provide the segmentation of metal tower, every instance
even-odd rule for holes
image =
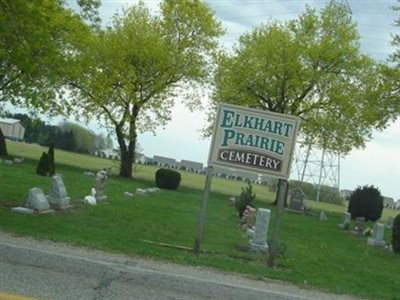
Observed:
[[[314,187],[315,193],[312,195],[306,195],[307,197],[312,198],[317,201],[326,201],[328,197],[332,196],[337,197],[339,193],[340,185],[340,154],[327,151],[302,142],[297,142],[295,151],[292,163],[291,174],[290,178],[299,182],[304,182],[311,183]]]
[[[297,142],[295,151],[292,163],[291,174],[290,178],[299,182],[306,182],[311,183],[314,187],[314,191],[313,195],[306,195],[307,197],[312,198],[317,201],[325,201],[330,197],[338,197],[340,189],[340,153],[333,153],[304,142]],[[353,13],[347,0],[330,0],[329,6],[339,5],[347,8],[350,18],[352,17]]]

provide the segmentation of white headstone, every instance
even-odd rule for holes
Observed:
[[[70,199],[67,195],[67,192],[63,181],[61,176],[57,175],[56,175],[52,177],[52,185],[49,191],[48,200],[50,205],[53,205],[62,208],[68,207],[69,205]]]
[[[387,228],[392,228],[393,226],[394,218],[392,217],[388,217],[386,225]]]
[[[345,224],[349,224],[351,220],[351,213],[347,212],[345,212],[343,218],[343,222],[341,223]]]
[[[324,221],[328,220],[328,219],[324,211],[321,211],[320,214],[319,219],[320,221]]]
[[[227,203],[229,204],[227,205],[234,206],[235,205],[236,199],[235,197],[229,197]]]
[[[135,194],[138,195],[146,195],[147,193],[147,191],[145,189],[137,188]]]
[[[95,173],[94,173],[90,171],[84,171],[83,174],[89,176],[95,176]]]
[[[375,223],[373,229],[372,238],[376,239],[374,240],[382,241],[384,237],[384,232],[385,226],[383,224],[379,223]]]
[[[33,187],[35,188],[30,189],[29,192],[28,196],[27,207],[38,211],[45,211],[50,209],[50,206],[42,190],[39,188]]]
[[[86,196],[85,195],[84,202],[84,203],[92,205],[96,205],[97,204],[96,199],[96,198],[90,195]]]
[[[351,214],[349,212],[345,212],[342,218],[342,219],[341,223],[338,224],[339,228],[344,229],[350,224],[351,218]]]
[[[22,158],[14,158],[14,163],[19,164],[23,163],[24,161],[24,157],[20,157]]]
[[[160,189],[156,187],[152,187],[154,188],[150,188],[146,189],[147,192],[152,193],[156,193],[160,191]]]
[[[96,191],[96,196],[95,194],[96,202],[101,202],[107,199],[107,196],[104,195],[104,183],[107,178],[107,172],[104,170],[97,172],[95,181],[95,185],[94,187]]]
[[[384,237],[384,231],[385,227],[384,224],[379,223],[375,223],[373,229],[372,236],[367,239],[367,243],[368,245],[373,246],[383,247],[385,246]]]
[[[250,246],[253,251],[258,252],[266,252],[268,248],[267,241],[267,237],[271,211],[269,209],[259,208],[257,211],[256,223],[253,237],[250,242]]]
[[[13,212],[21,214],[33,214],[34,212],[34,210],[29,208],[23,207],[12,207],[11,210]]]

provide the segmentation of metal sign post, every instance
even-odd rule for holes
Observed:
[[[206,178],[204,190],[203,194],[203,198],[201,206],[200,213],[197,226],[195,240],[193,249],[194,253],[198,254],[200,250],[200,246],[204,227],[206,211],[211,186],[212,178],[212,166],[208,165],[206,172]]]

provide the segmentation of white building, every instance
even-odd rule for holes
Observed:
[[[179,169],[183,167],[186,171],[191,172],[198,173],[202,171],[203,169],[203,165],[202,163],[186,160],[180,160],[182,161],[178,163],[178,167]]]
[[[21,125],[20,120],[16,119],[6,118],[0,118],[0,127],[5,137],[12,140],[17,140],[22,141],[24,138],[25,128]]]
[[[389,197],[387,197],[383,196],[383,206],[387,208],[393,208],[395,207],[395,203],[393,198]]]
[[[400,210],[400,199],[398,199],[396,203],[395,201],[394,208],[395,209]]]
[[[349,200],[351,195],[353,192],[353,190],[342,189],[341,191],[340,189],[340,196],[344,199],[348,201]]]
[[[151,163],[152,159],[150,159],[143,154],[141,153],[135,153],[135,163],[138,164],[147,164]]]
[[[104,149],[100,150],[96,150],[94,154],[96,156],[97,156],[110,159],[120,160],[120,155],[118,150],[114,149]]]
[[[177,167],[177,163],[175,159],[161,156],[154,155],[153,158],[154,162],[156,162],[159,167],[164,167],[175,168]]]
[[[274,179],[265,175],[257,173],[257,172],[246,171],[238,169],[226,167],[226,168],[218,166],[214,166],[213,171],[213,175],[217,177],[221,177],[234,180],[243,181],[249,180],[253,183],[262,184],[260,183],[271,184],[276,183],[276,179]]]

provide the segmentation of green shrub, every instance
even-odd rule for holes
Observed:
[[[287,244],[283,243],[278,243],[276,249],[276,256],[279,257],[284,257],[286,256],[287,248],[288,250]],[[267,243],[269,251],[271,251],[272,247],[272,240],[268,240]]]
[[[375,188],[373,185],[367,186],[359,187],[351,194],[348,207],[348,212],[351,213],[352,219],[359,217],[364,217],[366,221],[370,221],[374,222],[381,218],[383,207],[383,198],[380,193],[379,189]]]
[[[43,152],[41,156],[36,169],[36,173],[42,176],[47,176],[50,174],[51,164],[49,155],[45,152]]]
[[[394,253],[399,254],[400,254],[400,214],[396,216],[393,222],[392,231],[392,248]]]
[[[252,188],[250,181],[247,181],[247,187],[243,188],[239,198],[235,203],[235,206],[238,212],[240,218],[244,217],[243,216],[243,213],[248,205],[251,206],[252,203],[256,197],[255,193],[253,193]]]
[[[50,175],[54,175],[55,173],[55,169],[54,152],[54,147],[52,144],[49,148],[48,153],[50,163],[49,172]]]
[[[181,180],[181,174],[178,172],[174,170],[168,169],[162,169],[164,168],[157,170],[155,176],[156,185],[158,188],[169,189],[173,190],[178,188]]]

